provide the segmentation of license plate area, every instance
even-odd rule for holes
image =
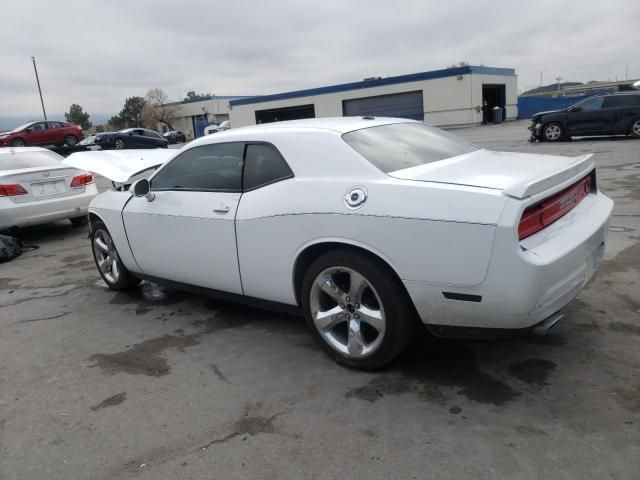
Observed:
[[[59,195],[66,193],[65,183],[62,179],[58,181],[53,181],[32,183],[31,186],[32,193],[36,199],[46,198]]]

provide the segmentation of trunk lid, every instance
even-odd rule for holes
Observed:
[[[582,174],[585,175],[595,167],[591,154],[575,157],[506,152],[498,152],[481,149],[468,154],[389,173],[391,177],[407,180],[453,184],[500,190],[506,195],[521,199],[544,191]]]
[[[8,197],[13,203],[24,203],[32,201],[37,201],[69,196],[85,192],[85,187],[70,188],[73,177],[84,173],[73,168],[61,164],[48,167],[36,167],[17,170],[7,170],[0,172],[0,184],[7,185],[19,185],[28,193]]]
[[[179,150],[155,149],[147,150],[108,150],[77,152],[63,160],[64,164],[80,169],[95,173],[115,182],[124,183],[130,178],[149,169],[162,165],[176,154]]]

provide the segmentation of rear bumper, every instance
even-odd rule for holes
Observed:
[[[532,328],[565,307],[589,281],[602,261],[613,202],[601,193],[591,195],[564,217],[542,231],[520,242],[514,239],[513,227],[498,227],[487,276],[481,284],[474,286],[439,285],[408,281],[404,283],[424,324],[480,328],[519,330]],[[455,292],[458,299],[446,298],[442,292]]]
[[[23,227],[40,224],[87,215],[89,202],[96,196],[97,192],[95,185],[93,184],[86,188],[84,193],[81,194],[44,200],[28,202],[22,204],[13,202],[7,197],[0,198],[0,230],[7,229],[13,227]]]

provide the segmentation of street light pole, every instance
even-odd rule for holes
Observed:
[[[557,78],[556,76],[557,86],[557,91],[559,94],[560,90],[560,83],[563,79],[563,77],[562,76],[558,76]]]
[[[47,119],[47,117],[44,104],[43,99],[41,88],[39,80],[35,57],[31,57],[32,59],[35,73],[38,89],[42,107],[45,122]]]

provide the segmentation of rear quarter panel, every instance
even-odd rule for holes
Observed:
[[[337,242],[361,247],[380,257],[392,267],[401,279],[434,283],[472,285],[482,282],[487,272],[496,225],[506,200],[496,191],[387,179],[363,182],[359,179],[343,179],[309,180],[293,178],[243,194],[237,214],[237,235],[239,260],[244,291],[246,295],[287,303],[295,303],[293,276],[296,259],[309,246],[325,242]],[[359,210],[349,210],[344,203],[345,194],[354,186],[364,186],[368,192],[368,201]]]

